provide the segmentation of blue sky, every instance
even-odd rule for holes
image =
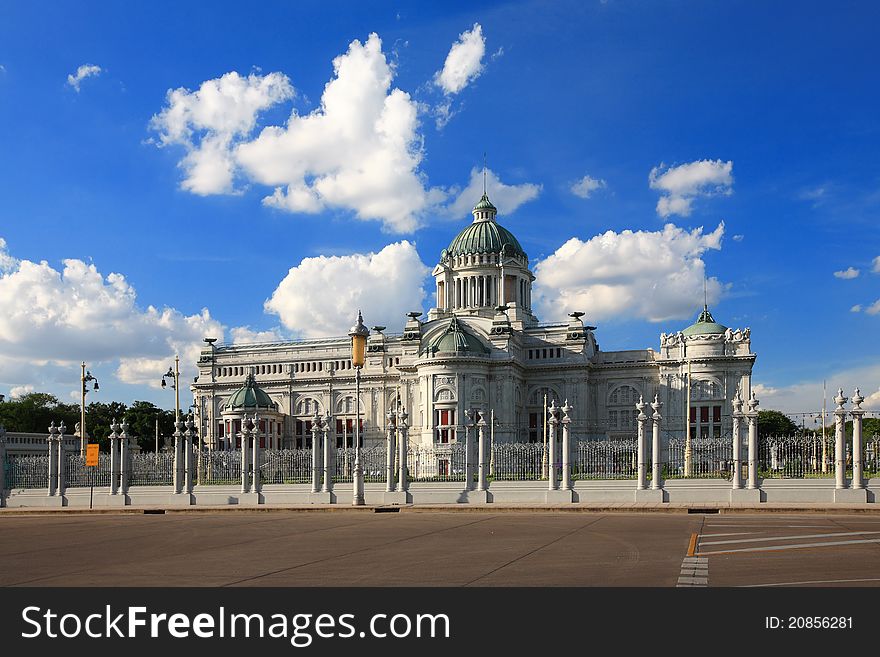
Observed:
[[[67,400],[78,389],[78,362],[85,359],[102,386],[89,400],[148,399],[169,407],[172,395],[156,386],[177,350],[189,358],[206,332],[221,332],[225,341],[345,333],[352,304],[363,306],[366,320],[400,330],[405,310],[430,307],[433,287],[422,275],[469,217],[466,209],[476,202],[484,151],[500,222],[518,235],[538,275],[540,317],[549,321],[573,308],[587,312],[603,350],[658,347],[658,335],[688,326],[701,308],[704,270],[716,320],[734,327],[750,327],[763,406],[790,411],[814,410],[825,378],[830,389],[861,387],[869,408],[880,409],[880,239],[877,228],[880,211],[877,9],[872,3],[608,2],[439,3],[160,3],[3,3],[0,14],[0,281],[0,394],[45,389]]]

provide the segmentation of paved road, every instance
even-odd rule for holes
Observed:
[[[61,514],[0,517],[0,585],[49,586],[645,586],[653,587],[775,585],[880,586],[880,517],[829,515],[695,515],[658,513],[408,512],[381,514],[338,511],[331,513],[229,512],[152,515],[120,514]]]

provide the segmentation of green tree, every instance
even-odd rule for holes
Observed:
[[[48,433],[49,424],[54,421],[57,426],[63,421],[67,428],[68,434],[72,434],[79,419],[79,411],[75,405],[60,403],[55,396],[47,393],[33,392],[0,404],[0,422],[7,431],[38,433]]]
[[[758,413],[758,437],[791,435],[798,433],[800,428],[787,416],[780,411],[772,410],[760,410]]]
[[[108,403],[102,402],[91,402],[86,408],[86,427],[91,442],[97,442],[103,451],[109,451],[109,441],[110,427],[114,419],[121,422],[128,407],[124,403],[112,401]]]
[[[142,450],[151,452],[155,450],[155,431],[157,417],[159,421],[159,431],[160,437],[170,436],[174,430],[174,412],[162,409],[147,401],[136,401],[125,411],[125,418],[129,426],[128,432],[130,436],[136,437],[138,444]]]

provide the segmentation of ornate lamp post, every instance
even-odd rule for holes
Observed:
[[[175,423],[180,420],[179,380],[179,356],[175,356],[175,365],[173,371],[170,366],[168,372],[163,375],[161,381],[161,387],[166,389],[166,378],[172,381],[171,387],[175,390]]]
[[[81,387],[81,417],[80,428],[81,450],[81,456],[85,457],[87,444],[85,416],[85,400],[87,392],[87,383],[93,380],[93,391],[99,390],[99,385],[97,379],[93,376],[85,368],[85,362],[82,362]]]
[[[356,395],[355,401],[356,413],[354,432],[355,461],[353,479],[353,505],[364,505],[364,490],[363,473],[360,458],[360,385],[361,369],[365,363],[366,343],[369,331],[363,323],[362,312],[358,310],[357,322],[351,329],[349,333],[351,340],[351,352],[352,364],[355,369]]]

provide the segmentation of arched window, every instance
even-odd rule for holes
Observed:
[[[637,431],[637,423],[638,411],[634,405],[639,402],[640,393],[635,387],[628,385],[620,385],[613,389],[609,395],[607,404],[608,410],[608,425],[610,430],[618,430],[632,432]]]

